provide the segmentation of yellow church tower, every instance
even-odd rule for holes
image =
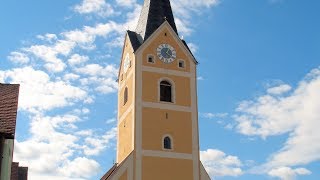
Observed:
[[[119,72],[118,111],[118,127],[117,160],[115,164],[101,179],[106,180],[211,180],[199,159],[199,142],[198,121],[196,60],[185,41],[179,38],[169,0],[145,0],[137,27],[135,31],[127,31],[123,48],[121,64]]]

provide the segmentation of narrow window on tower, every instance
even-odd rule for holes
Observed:
[[[163,147],[164,149],[168,149],[168,150],[172,149],[172,145],[171,138],[167,136],[163,139]]]
[[[179,60],[178,63],[178,67],[181,68],[185,68],[185,61],[183,60]]]
[[[128,99],[128,89],[126,86],[124,93],[124,105],[127,103]]]
[[[167,102],[173,102],[172,99],[172,85],[167,81],[161,81],[160,84],[160,101]]]
[[[152,55],[148,55],[147,62],[150,63],[154,64],[155,63],[154,58],[154,56]]]

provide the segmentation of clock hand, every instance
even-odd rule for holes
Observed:
[[[167,55],[170,56],[172,56],[167,52],[169,52],[169,48],[166,52]]]

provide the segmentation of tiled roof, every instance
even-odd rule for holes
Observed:
[[[18,180],[27,180],[28,178],[28,167],[19,167],[18,178]]]
[[[11,180],[27,180],[28,178],[28,167],[19,167],[19,163],[17,162],[12,162],[11,171]]]
[[[18,173],[19,167],[19,163],[15,162],[13,162],[11,166],[11,180],[18,180]]]
[[[19,85],[7,84],[1,84],[0,82],[0,134],[3,135],[8,138],[13,138],[15,133],[16,121],[17,112],[18,104],[19,89]]]
[[[190,49],[185,40],[182,40],[183,43],[187,49],[191,54],[195,60],[198,65],[198,62]]]
[[[132,46],[135,52],[141,45],[141,43],[139,41],[136,33],[132,31],[127,31],[129,38],[131,42]]]
[[[138,25],[135,32],[139,35],[138,39],[139,37],[140,42],[144,42],[159,26],[166,20],[167,20],[175,32],[178,34],[178,33],[174,19],[170,3],[170,0],[145,0],[144,3],[140,16],[139,20]]]
[[[132,151],[120,164],[115,163],[100,180],[110,180],[112,177],[122,166],[129,158],[133,153]]]

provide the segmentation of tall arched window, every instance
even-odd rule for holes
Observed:
[[[160,84],[160,101],[167,102],[173,102],[172,99],[172,85],[167,81],[161,81]]]
[[[128,99],[128,88],[126,87],[124,91],[124,105],[127,103]]]
[[[164,149],[172,149],[172,145],[171,138],[167,136],[166,136],[163,141],[163,145]]]

